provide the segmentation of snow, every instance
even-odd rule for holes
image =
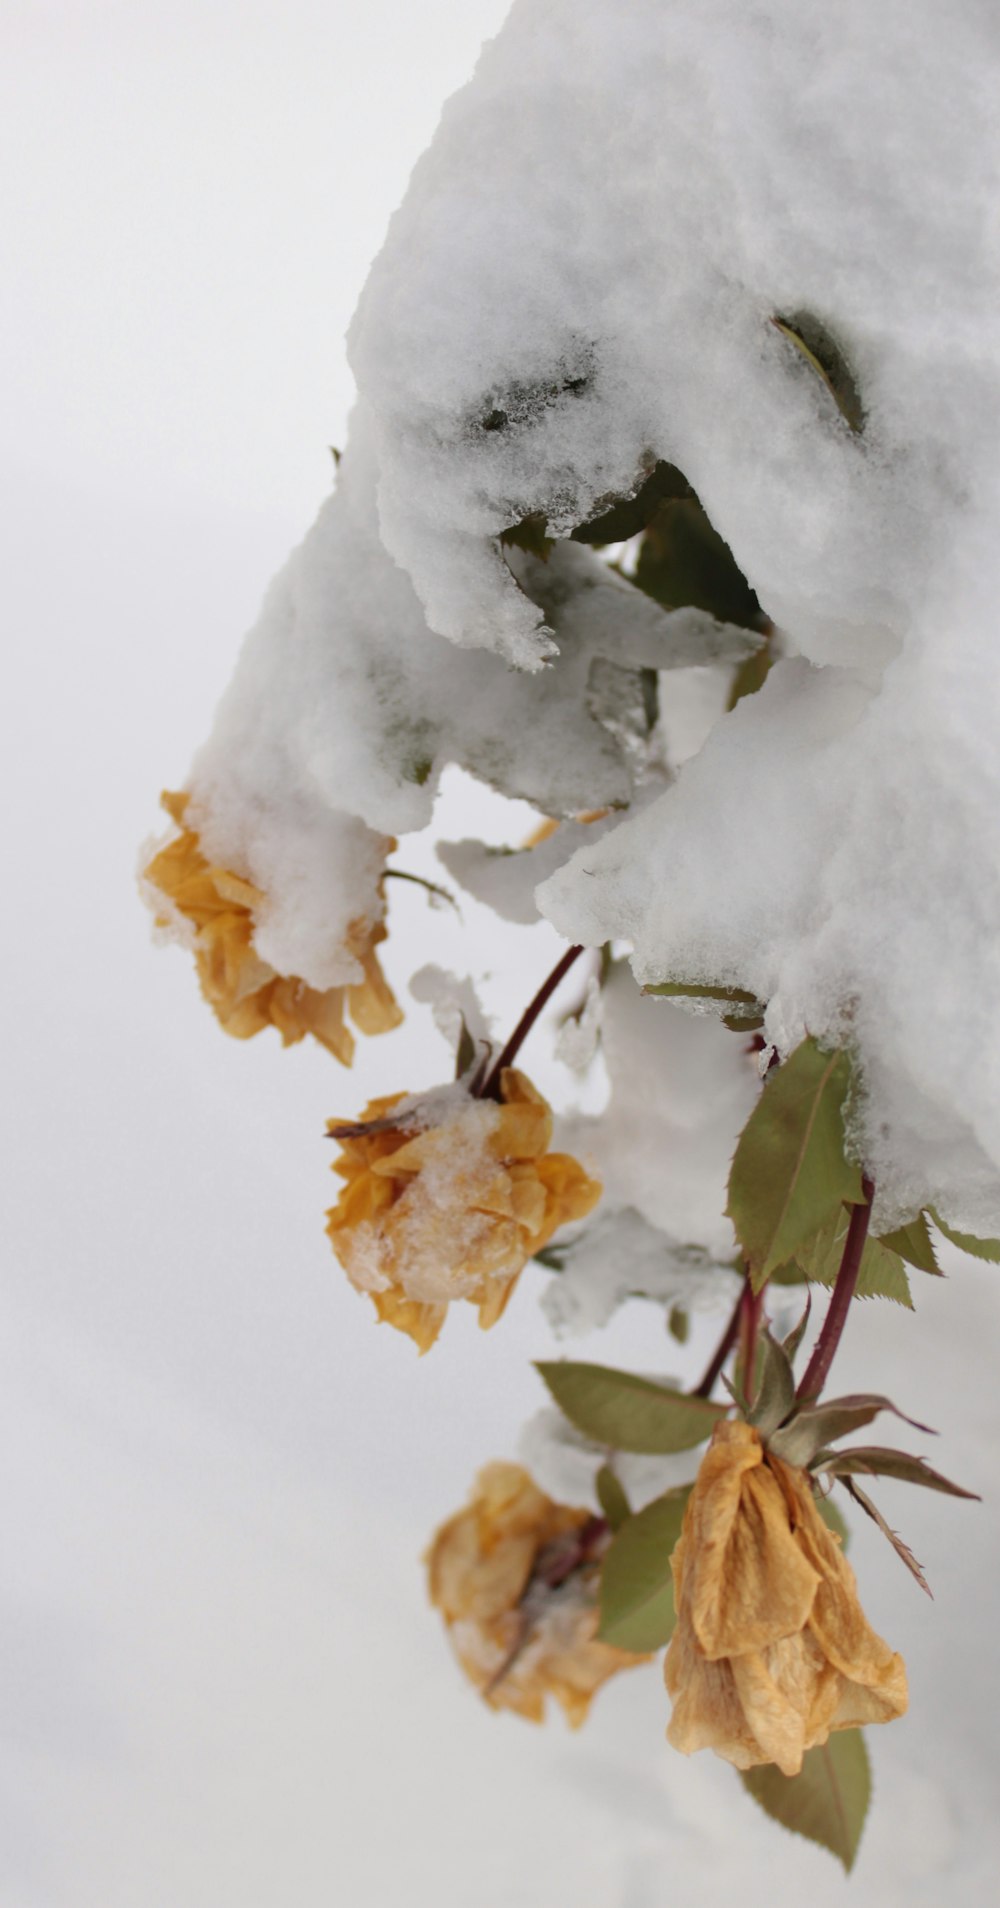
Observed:
[[[877,1179],[880,1217],[890,1224],[930,1198],[961,1227],[1000,1229],[1000,865],[994,719],[1000,373],[996,354],[997,24],[977,0],[942,15],[933,3],[736,6],[732,0],[630,0],[626,30],[612,0],[520,0],[467,86],[450,101],[368,277],[349,336],[359,394],[335,493],[271,590],[191,783],[210,843],[243,861],[268,892],[267,956],[279,970],[328,975],[347,920],[371,909],[376,837],[421,829],[449,761],[556,816],[643,804],[603,841],[589,840],[541,888],[541,907],[570,939],[629,938],[640,979],[728,980],[760,992],[781,1053],[805,1035],[852,1043],[861,1068],[855,1139]],[[709,669],[755,640],[694,610],[664,611],[568,532],[638,484],[660,458],[683,470],[780,631],[781,662],[761,696],[710,725],[704,749],[677,749],[673,710],[650,732],[638,670]],[[846,361],[860,396],[850,420],[775,317],[808,333],[817,322]],[[497,540],[509,526],[535,516],[557,540],[546,561]]]
[[[346,1076],[318,1053],[226,1041],[200,1002],[187,962],[154,960],[131,883],[135,841],[196,743],[254,603],[326,479],[329,441],[343,442],[348,374],[329,344],[439,103],[501,20],[504,1],[287,5],[83,10],[56,1],[16,12],[3,85],[23,196],[3,525],[12,651],[1,758],[16,931],[6,936],[8,1273],[3,1360],[4,1487],[2,1908],[301,1902],[496,1908],[661,1908],[674,1900],[842,1903],[846,1886],[831,1859],[765,1822],[722,1765],[666,1751],[666,1699],[655,1667],[608,1687],[578,1740],[483,1713],[425,1604],[419,1554],[486,1460],[510,1456],[545,1395],[528,1361],[566,1351],[533,1301],[560,1281],[529,1268],[497,1332],[458,1314],[428,1361],[370,1323],[328,1250],[329,1114],[452,1071],[421,1003]],[[207,827],[271,878],[273,949],[302,973],[370,894],[381,864],[370,839],[424,827],[466,841],[525,839],[526,812],[498,831],[495,783],[560,816],[630,800],[630,816],[563,839],[529,875],[555,917],[595,938],[628,908],[639,960],[709,977],[739,942],[744,984],[772,988],[769,1035],[850,1024],[863,1049],[880,1183],[929,1166],[944,1216],[996,1230],[995,423],[995,21],[988,5],[731,5],[618,6],[525,0],[445,119],[367,292],[352,347],[363,392],[334,500],[275,588],[194,780]],[[986,1497],[981,1507],[887,1485],[880,1499],[931,1575],[933,1607],[867,1526],[851,1542],[867,1613],[908,1657],[911,1717],[872,1738],[877,1800],[849,1892],[863,1908],[987,1907],[996,1891],[996,1577],[996,1270],[947,1253],[948,1281],[917,1281],[915,1316],[871,1305],[850,1322],[836,1371],[842,1389],[885,1389],[944,1433],[932,1460]],[[762,696],[723,716],[722,669],[694,680],[714,727],[702,752],[667,715],[642,759],[587,706],[592,651],[535,671],[540,611],[512,593],[489,539],[551,484],[569,514],[651,448],[680,462],[783,632],[788,657]],[[416,960],[475,977],[496,1027],[508,1030],[559,947],[522,895],[513,924],[481,909],[470,873],[462,921],[391,882],[386,965],[401,1000]],[[697,1311],[682,1349],[649,1303],[624,1306],[573,1354],[694,1381],[721,1322]],[[768,315],[800,306],[827,316],[859,373],[869,421],[857,440]],[[563,377],[592,379],[507,443],[457,440],[455,419],[551,375],[553,338]],[[685,1192],[683,1124],[660,1162],[621,1128],[616,1169],[656,1219],[659,1170]],[[735,1120],[740,1037],[647,1000],[645,1025],[712,1035],[709,1075]],[[713,1171],[694,1180],[684,1239],[720,1181],[723,1126],[705,1093]],[[393,859],[435,879],[432,840],[409,834]],[[554,1100],[558,1070],[539,1031],[525,1067]],[[406,780],[421,725],[435,746],[427,781]]]
[[[625,961],[612,963],[602,996],[602,1049],[610,1087],[609,1103],[599,1117],[569,1116],[560,1125],[559,1145],[596,1158],[605,1189],[604,1206],[631,1207],[676,1245],[700,1245],[723,1262],[732,1261],[736,1248],[735,1236],[724,1210],[729,1167],[739,1135],[758,1097],[760,1086],[754,1055],[747,1051],[747,1036],[730,1032],[713,1015],[692,1015],[673,1003],[642,996]]]
[[[624,32],[618,7],[517,6],[467,92],[452,102],[372,273],[352,329],[352,362],[376,423],[381,537],[414,580],[431,625],[460,643],[488,644],[530,667],[548,651],[532,605],[513,591],[491,539],[510,520],[537,510],[563,535],[606,493],[628,491],[652,453],[682,467],[802,663],[787,665],[756,708],[724,723],[694,785],[677,789],[543,890],[543,906],[570,938],[633,937],[642,978],[733,979],[760,989],[782,1051],[809,1032],[855,1041],[866,1079],[857,1130],[890,1219],[933,1195],[952,1216],[988,1232],[1000,1225],[1000,1045],[996,1017],[1000,900],[994,731],[998,377],[996,24],[978,4],[942,16],[932,4],[838,7],[632,4]],[[866,423],[856,435],[770,316],[817,312],[839,337],[859,377]],[[823,756],[802,760],[818,722]]]
[[[543,1296],[542,1308],[558,1336],[582,1335],[606,1325],[623,1302],[633,1297],[651,1299],[667,1309],[718,1311],[728,1301],[731,1308],[741,1287],[738,1275],[699,1244],[686,1244],[654,1226],[631,1205],[606,1206],[593,1223],[560,1248],[565,1257]]]
[[[695,610],[664,611],[582,546],[566,545],[547,564],[515,551],[511,564],[548,613],[563,642],[560,658],[541,681],[511,670],[489,654],[462,654],[429,631],[413,588],[379,542],[372,449],[364,412],[358,411],[337,475],[336,492],[270,589],[192,774],[192,817],[213,860],[242,868],[268,895],[266,956],[279,972],[298,972],[318,987],[334,983],[335,949],[350,920],[373,915],[383,850],[381,837],[419,829],[427,822],[442,769],[450,761],[558,816],[629,802],[643,781],[660,770],[656,737],[648,737],[639,669],[686,668],[697,654],[732,663],[753,652],[755,637]]]

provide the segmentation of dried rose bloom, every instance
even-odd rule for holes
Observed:
[[[188,794],[164,792],[161,803],[181,832],[155,855],[143,871],[143,884],[151,890],[157,927],[176,930],[193,948],[202,992],[226,1032],[247,1039],[269,1026],[275,1026],[287,1046],[310,1034],[346,1066],[352,1063],[355,1041],[344,1019],[347,1010],[359,1031],[372,1036],[398,1026],[403,1016],[381,971],[375,950],[387,933],[382,923],[357,922],[348,931],[345,950],[363,966],[363,981],[319,991],[295,976],[281,976],[254,951],[254,916],[266,899],[261,890],[227,869],[210,865],[201,851],[198,834],[184,825]]]
[[[535,1722],[544,1720],[546,1697],[556,1698],[574,1728],[584,1721],[595,1692],[613,1673],[647,1660],[597,1640],[599,1564],[609,1537],[605,1524],[587,1511],[554,1503],[537,1488],[526,1471],[514,1464],[495,1462],[481,1470],[467,1506],[438,1530],[427,1557],[431,1602],[442,1612],[461,1666],[492,1707],[510,1709]]]
[[[825,1742],[833,1731],[895,1719],[907,1711],[905,1664],[868,1625],[859,1603],[854,1574],[817,1509],[810,1476],[766,1451],[756,1429],[741,1421],[718,1424],[692,1490],[672,1562],[677,1620],[666,1658],[665,1679],[674,1705],[667,1738],[686,1755],[707,1746],[741,1770],[772,1762],[788,1776],[799,1773],[805,1750]]]
[[[479,1307],[479,1325],[488,1329],[500,1318],[524,1264],[564,1224],[584,1217],[598,1201],[601,1188],[570,1155],[549,1152],[553,1121],[548,1104],[521,1072],[510,1068],[501,1074],[500,1102],[476,1098],[459,1084],[420,1101],[397,1095],[372,1101],[356,1126],[341,1128],[331,1120],[329,1130],[343,1142],[333,1168],[347,1182],[329,1216],[327,1229],[336,1254],[355,1287],[371,1296],[380,1319],[409,1334],[423,1353],[436,1340],[451,1301],[464,1298]]]

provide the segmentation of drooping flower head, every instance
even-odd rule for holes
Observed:
[[[582,1218],[597,1202],[602,1188],[571,1155],[549,1152],[553,1123],[550,1107],[522,1073],[510,1067],[500,1077],[500,1101],[476,1098],[460,1083],[419,1100],[397,1095],[372,1101],[356,1125],[327,1124],[343,1145],[333,1167],[347,1182],[327,1220],[333,1249],[355,1287],[371,1296],[380,1319],[409,1334],[423,1352],[436,1340],[451,1301],[463,1298],[478,1306],[480,1326],[488,1329],[501,1316],[523,1266],[563,1224]]]
[[[431,1602],[442,1612],[460,1665],[493,1708],[511,1710],[533,1721],[543,1721],[547,1696],[559,1701],[572,1727],[583,1723],[596,1690],[614,1673],[646,1660],[597,1639],[599,1566],[610,1535],[604,1522],[587,1511],[555,1503],[537,1488],[527,1472],[515,1464],[495,1462],[481,1470],[467,1505],[438,1530],[427,1557]]]
[[[686,1755],[706,1746],[741,1770],[772,1762],[787,1776],[799,1773],[805,1751],[826,1741],[833,1731],[893,1720],[907,1711],[905,1664],[869,1626],[860,1606],[854,1574],[818,1510],[810,1476],[767,1451],[756,1428],[740,1421],[718,1423],[693,1487],[672,1561],[677,1621],[665,1662],[665,1680],[674,1705],[667,1738]]]
[[[254,943],[255,917],[267,898],[258,887],[227,869],[210,864],[201,850],[199,835],[185,825],[188,794],[164,792],[161,802],[180,832],[153,856],[143,872],[143,886],[151,891],[157,927],[173,932],[193,949],[202,992],[225,1031],[238,1038],[249,1038],[269,1026],[275,1026],[287,1046],[310,1034],[346,1066],[352,1063],[355,1041],[344,1019],[347,1011],[360,1032],[369,1035],[390,1031],[403,1017],[379,965],[375,947],[387,936],[381,921],[353,923],[346,934],[345,950],[364,969],[361,982],[317,990],[295,975],[281,975],[257,954]]]

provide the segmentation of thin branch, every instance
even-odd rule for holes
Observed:
[[[583,951],[582,945],[574,945],[567,950],[532,999],[478,1092],[478,1098],[499,1098],[501,1074],[513,1061],[535,1022],[560,983]]]
[[[818,1398],[825,1384],[841,1338],[857,1283],[869,1227],[874,1184],[872,1179],[866,1176],[861,1180],[866,1203],[853,1206],[842,1258],[826,1317],[797,1392],[797,1402],[813,1401]]]
[[[708,1398],[736,1341],[740,1323],[743,1301],[743,1291],[742,1287],[734,1309],[717,1347],[701,1380],[692,1392],[692,1396]]]
[[[446,888],[426,878],[395,867],[386,867],[383,871],[383,879],[395,879],[416,885],[424,889],[431,897],[442,900],[452,907],[461,915],[456,897]]]

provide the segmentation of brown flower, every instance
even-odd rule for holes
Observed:
[[[431,1602],[442,1612],[461,1666],[492,1707],[510,1709],[535,1722],[543,1721],[547,1695],[559,1701],[572,1727],[583,1723],[596,1690],[615,1672],[647,1660],[597,1640],[599,1563],[610,1537],[605,1523],[587,1511],[554,1503],[537,1488],[526,1471],[514,1464],[495,1462],[481,1470],[467,1506],[438,1530],[427,1557]]]
[[[423,1353],[436,1340],[451,1300],[466,1299],[478,1306],[480,1326],[490,1328],[500,1317],[523,1267],[560,1226],[591,1211],[602,1188],[570,1155],[549,1152],[553,1119],[547,1103],[521,1072],[506,1068],[501,1079],[501,1102],[475,1098],[458,1084],[420,1103],[398,1095],[372,1101],[355,1127],[327,1123],[343,1147],[333,1167],[347,1182],[328,1218],[328,1232],[336,1254],[357,1289],[370,1294],[380,1319],[409,1334]]]
[[[346,949],[365,971],[362,982],[320,991],[295,976],[282,976],[256,954],[254,943],[254,917],[266,898],[259,888],[228,870],[210,865],[201,851],[198,834],[183,825],[189,795],[165,792],[160,801],[181,832],[155,855],[144,870],[144,881],[153,889],[156,924],[162,928],[180,928],[193,947],[201,990],[226,1032],[246,1039],[273,1024],[287,1046],[310,1034],[346,1066],[352,1063],[355,1042],[345,1022],[345,1008],[362,1034],[378,1034],[399,1025],[403,1016],[381,971],[375,948],[387,936],[383,924],[358,921],[347,930]]]
[[[767,1452],[756,1429],[741,1421],[718,1423],[692,1490],[672,1564],[678,1618],[665,1663],[666,1684],[674,1705],[667,1736],[686,1755],[707,1746],[741,1770],[773,1761],[785,1775],[797,1774],[806,1749],[825,1742],[832,1731],[894,1719],[907,1711],[905,1664],[870,1627],[860,1607],[853,1571],[841,1554],[840,1542],[819,1515],[809,1475]]]

